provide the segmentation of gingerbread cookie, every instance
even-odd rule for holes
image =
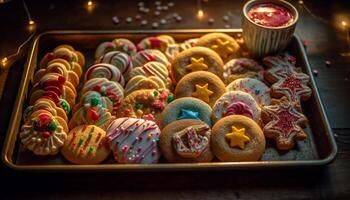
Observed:
[[[264,152],[265,148],[265,138],[263,133],[261,129],[257,123],[251,119],[242,115],[233,115],[222,118],[212,127],[211,144],[212,150],[218,159],[225,162],[255,161],[259,160]]]
[[[104,141],[105,141],[106,132],[100,128],[96,126],[92,125],[82,125],[74,128],[68,133],[68,137],[64,145],[61,150],[62,155],[69,161],[75,164],[97,164],[102,162],[109,156],[110,152],[109,148],[105,145]]]
[[[284,96],[281,100],[273,100],[271,105],[262,107],[262,120],[265,125],[263,129],[264,133],[267,138],[273,138],[275,141],[278,149],[283,150],[289,150],[293,148],[296,140],[304,140],[307,136],[301,127],[305,127],[307,123],[307,118],[301,113],[299,109],[295,104],[291,102]]]
[[[154,121],[132,118],[120,118],[113,121],[110,125],[107,131],[106,143],[108,143],[114,155],[114,158],[120,163],[144,164],[148,164],[157,163],[160,157],[160,153],[157,144],[158,138],[161,132],[157,125]]]
[[[267,86],[262,82],[256,79],[250,78],[239,78],[232,82],[226,87],[227,91],[233,91],[237,90],[245,92],[250,94],[256,101],[259,105],[268,105],[271,103],[270,88]]]
[[[162,131],[162,134],[160,135],[159,144],[163,155],[168,162],[185,163],[210,162],[214,157],[214,156],[210,148],[210,144],[211,128],[205,123],[199,120],[188,119],[181,120],[175,121],[166,126]]]
[[[193,72],[183,77],[176,86],[175,93],[176,98],[192,96],[202,100],[209,104],[211,106],[213,106],[215,102],[220,96],[226,92],[225,84],[223,83],[221,79],[214,74],[209,72],[201,71]]]
[[[129,79],[130,73],[130,72],[133,68],[133,65],[130,57],[128,54],[118,51],[113,51],[109,52],[100,57],[96,62],[99,63],[105,63],[110,64],[114,66],[119,69],[125,79]]]
[[[85,74],[85,82],[91,79],[96,78],[105,78],[109,80],[109,81],[113,81],[117,82],[122,86],[126,85],[125,84],[125,81],[123,76],[119,69],[113,65],[104,63],[100,63],[90,66]]]
[[[278,55],[276,56],[268,56],[263,59],[263,62],[266,67],[270,69],[273,68],[295,68],[296,60],[295,58],[289,55]]]
[[[204,102],[196,98],[190,97],[184,97],[182,98],[176,99],[167,106],[162,113],[159,122],[160,128],[163,128],[170,123],[177,120],[188,119],[195,119],[200,120],[211,126],[211,120],[212,110],[210,106]]]
[[[138,90],[131,93],[125,97],[119,110],[116,117],[123,117],[142,118],[148,120],[153,120],[157,122],[159,120],[159,116],[169,102],[170,102],[174,99],[173,94],[166,90],[145,89],[141,90]]]
[[[162,79],[161,79],[157,76],[148,76],[148,77],[141,75],[137,75],[135,76],[129,80],[125,88],[125,95],[127,95],[134,91],[144,89],[166,89],[167,87],[163,81]]]
[[[213,111],[212,120],[215,122],[222,118],[223,117],[231,115],[243,115],[247,117],[252,118],[254,121],[259,122],[260,120],[261,109],[257,103],[251,95],[247,93],[240,91],[229,91],[222,95],[215,103],[213,107]]]
[[[68,129],[65,121],[59,120],[49,112],[44,110],[39,110],[32,114],[29,120],[21,127],[21,131],[19,135],[22,143],[27,149],[31,150],[34,154],[39,155],[52,155],[57,154],[67,138],[67,133]]]
[[[240,56],[240,47],[236,40],[230,36],[224,33],[209,33],[199,38],[198,43],[197,41],[197,46],[203,46],[209,48],[213,50],[218,54],[219,54],[221,58],[225,61],[227,61]]]
[[[203,47],[194,47],[183,51],[176,56],[171,67],[172,77],[175,82],[177,82],[184,76],[189,73],[199,71],[208,71],[215,74],[223,80],[223,62],[219,55],[213,51],[207,48]]]
[[[136,55],[132,57],[132,60],[134,68],[140,67],[149,62],[154,61],[160,62],[168,68],[170,67],[170,64],[167,58],[161,51],[154,49],[147,49],[137,53]]]
[[[252,59],[246,58],[236,58],[238,59],[233,59],[227,62],[224,66],[224,72],[223,74],[226,85],[237,79],[242,78],[252,78],[260,80],[264,79],[263,74],[264,76],[264,68]]]

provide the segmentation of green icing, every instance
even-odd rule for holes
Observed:
[[[70,107],[68,103],[65,99],[60,99],[59,103],[60,107],[64,109],[67,114],[70,112]]]
[[[98,105],[100,104],[98,103],[100,103],[98,98],[92,98],[90,101],[92,107],[94,107]]]
[[[174,100],[174,96],[173,95],[169,95],[167,98],[167,102],[169,103],[173,101]]]
[[[57,123],[53,120],[49,123],[49,130],[51,131],[55,131],[57,127]]]

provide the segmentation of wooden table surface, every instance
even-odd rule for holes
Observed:
[[[341,26],[341,21],[346,20],[350,25],[350,6],[348,1],[312,1],[304,0],[305,5],[298,5],[298,1],[290,1],[299,9],[301,16],[296,32],[307,42],[307,51],[312,68],[318,70],[316,81],[333,130],[335,134],[338,146],[338,154],[334,162],[324,167],[305,169],[301,168],[285,170],[281,169],[210,172],[104,173],[33,173],[15,172],[1,165],[0,169],[1,199],[117,199],[236,199],[350,199],[350,81],[350,57],[342,56],[341,53],[350,52],[347,42],[345,28]],[[137,15],[137,1],[97,1],[92,12],[86,9],[86,1],[68,1],[49,0],[40,2],[34,1],[26,1],[36,24],[37,33],[47,30],[63,30],[67,29],[82,30],[109,29],[117,30],[130,29],[152,29],[150,23],[145,27],[141,27],[138,22],[126,23],[124,18]],[[211,0],[202,4],[205,15],[204,19],[198,20],[195,15],[197,9],[195,0],[175,1],[175,6],[166,13],[162,13],[161,17],[171,16],[175,11],[184,18],[181,23],[170,23],[160,26],[159,29],[228,28],[240,28],[242,2],[227,0]],[[4,4],[0,4],[0,20],[1,24],[0,39],[0,58],[15,51],[20,44],[30,33],[26,25],[27,21],[22,1],[17,0]],[[0,82],[4,89],[0,104],[0,144],[3,143],[25,60],[28,48],[28,44],[17,57],[9,70],[0,71]],[[113,24],[111,19],[116,14],[122,21],[117,25]],[[221,19],[225,14],[231,19],[227,23]],[[155,21],[158,17],[147,17],[149,22]],[[211,26],[207,19],[212,17],[215,21]],[[325,65],[325,60],[332,62],[330,68]],[[153,7],[154,1],[144,1]]]

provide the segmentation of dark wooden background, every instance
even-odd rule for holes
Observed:
[[[350,57],[341,56],[341,53],[350,51],[347,45],[346,30],[341,27],[341,21],[346,20],[350,25],[350,6],[348,1],[315,1],[304,0],[305,6],[298,5],[298,1],[291,1],[299,9],[301,16],[296,32],[308,43],[307,50],[312,68],[318,70],[317,84],[338,144],[338,155],[334,162],[327,166],[318,168],[281,170],[277,169],[212,172],[122,173],[53,173],[47,174],[15,172],[0,164],[0,199],[118,199],[273,199],[350,199],[350,81]],[[147,27],[140,27],[139,22],[125,23],[124,18],[137,15],[137,1],[97,1],[93,11],[88,12],[86,8],[86,1],[51,0],[43,1],[33,1],[26,1],[33,17],[36,22],[38,33],[47,30],[58,30],[71,29],[78,30],[101,29],[151,29],[150,23]],[[197,9],[195,0],[178,1],[174,0],[175,7],[166,13],[162,13],[162,17],[176,12],[183,17],[183,21],[179,23],[172,23],[161,25],[159,29],[226,28],[240,28],[241,10],[244,1],[222,0],[210,0],[202,5],[206,15],[203,20],[198,20],[195,15]],[[0,58],[16,50],[20,43],[25,40],[29,33],[26,16],[23,7],[22,1],[17,0],[4,4],[0,4]],[[9,120],[27,53],[28,44],[16,59],[9,70],[1,70],[0,75],[0,85],[4,85],[4,91],[0,104],[0,144],[1,146],[8,126]],[[111,19],[116,14],[122,21],[117,25],[113,24]],[[230,21],[225,23],[222,19],[223,15],[229,15]],[[212,25],[208,24],[208,17],[216,19]],[[325,65],[325,60],[332,62],[330,68]],[[157,17],[147,17],[149,22],[154,21]],[[143,1],[153,5],[154,1]]]

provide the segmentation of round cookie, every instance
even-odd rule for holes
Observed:
[[[253,119],[254,121],[259,122],[260,120],[261,109],[254,99],[251,95],[245,92],[239,91],[229,91],[222,95],[215,103],[213,107],[213,113],[212,118],[213,122],[215,122],[222,118],[226,116],[233,115],[243,115]]]
[[[183,51],[176,56],[171,67],[172,77],[175,82],[177,82],[184,76],[189,73],[197,71],[207,71],[211,72],[215,74],[223,80],[223,62],[219,55],[213,51],[207,48],[203,47],[194,47]]]
[[[99,44],[95,51],[95,60],[97,60],[102,56],[109,52],[117,50],[116,49],[116,44],[112,42],[101,42],[103,43]]]
[[[147,77],[142,75],[136,75],[128,81],[127,85],[125,87],[125,95],[127,95],[134,91],[142,89],[165,89],[167,88],[164,82],[157,76],[151,76]]]
[[[96,78],[105,78],[111,81],[113,81],[117,82],[123,86],[125,85],[125,81],[123,76],[119,69],[113,65],[104,63],[98,63],[89,67],[85,74],[85,82],[91,79]]]
[[[199,120],[189,119],[184,119],[175,121],[169,124],[163,129],[159,139],[159,145],[163,155],[168,162],[183,163],[187,163],[210,162],[214,157],[214,156],[210,148],[210,140],[211,130],[209,126],[205,123]]]
[[[144,89],[142,90],[138,90],[131,93],[125,97],[117,114],[117,117],[123,117],[142,118],[148,120],[152,120],[158,122],[160,114],[168,104],[170,102],[174,99],[173,94],[166,90]]]
[[[62,120],[57,120],[57,118],[47,111],[43,110],[38,110],[37,112],[31,115],[29,120],[21,127],[21,131],[19,134],[22,143],[27,149],[31,150],[34,154],[39,155],[53,155],[58,153],[60,148],[64,143],[67,137],[67,134],[64,126],[61,126]]]
[[[255,161],[259,160],[264,152],[265,148],[265,138],[263,133],[261,129],[258,124],[251,119],[247,117],[240,115],[231,115],[221,119],[214,125],[212,129],[211,140],[211,146],[212,150],[217,158],[222,161],[227,162]]]
[[[147,37],[143,39],[137,44],[137,48],[139,51],[147,49],[155,49],[165,52],[168,46],[168,45],[172,44],[176,44],[175,43],[174,39],[170,36],[166,35],[163,35],[159,36],[155,36]]]
[[[68,121],[68,119],[67,114],[64,109],[60,108],[61,107],[56,106],[54,102],[48,99],[46,99],[40,98],[42,99],[38,99],[32,106],[28,106],[23,113],[23,117],[24,121],[27,121],[29,116],[34,112],[38,110],[44,110],[48,111],[54,116],[58,116],[65,120],[67,123]]]
[[[235,80],[239,78],[252,78],[260,80],[264,80],[264,68],[255,61],[253,59],[245,58],[236,58],[238,59],[233,59],[227,62],[224,66],[224,71],[223,75],[225,80],[225,83],[228,84]]]
[[[116,51],[120,51],[125,53],[132,57],[133,56],[137,53],[137,49],[133,42],[130,41],[130,40],[123,38],[118,38],[113,40],[113,43],[116,44]]]
[[[154,121],[132,118],[120,118],[113,121],[110,125],[107,131],[107,136],[105,142],[109,144],[110,148],[113,152],[115,158],[119,163],[138,164],[148,164],[157,163],[160,157],[160,152],[157,144],[158,138],[161,132],[157,125]]]
[[[270,90],[271,89],[262,82],[256,79],[250,78],[239,78],[232,82],[228,85],[226,87],[227,91],[233,91],[237,90],[245,92],[250,94],[256,101],[259,105],[270,105],[271,101]]]
[[[78,102],[71,111],[74,113],[81,107],[93,105],[93,104],[98,105],[104,108],[109,109],[107,110],[113,114],[115,114],[113,108],[113,103],[108,97],[104,96],[102,96],[99,92],[93,91],[86,91],[80,98],[79,104]]]
[[[79,63],[79,65],[83,67],[85,64],[85,58],[83,54],[79,51],[76,51],[71,45],[63,44],[64,45],[60,45],[56,47],[53,51],[54,52],[58,51],[63,48],[67,49],[71,51],[75,54],[75,58],[77,58],[77,61],[74,61]]]
[[[132,57],[132,60],[134,68],[140,67],[149,62],[154,61],[160,62],[168,68],[170,67],[170,64],[167,58],[161,51],[154,49],[147,49],[137,53],[136,55]]]
[[[174,44],[169,44],[167,48],[164,53],[167,57],[170,62],[173,63],[175,57],[181,52],[185,50],[193,47],[197,45],[196,44],[198,40],[197,38],[192,38],[194,39],[189,39],[183,42],[184,43]]]
[[[118,68],[121,73],[123,74],[124,78],[128,79],[130,75],[130,71],[132,70],[133,66],[130,56],[128,54],[118,51],[112,51],[110,52],[109,52],[100,57],[97,61],[97,63],[107,63],[113,65]]]
[[[221,58],[225,61],[227,61],[240,56],[240,47],[239,45],[234,38],[224,33],[209,33],[199,38],[198,43],[197,41],[197,46],[203,46],[209,48],[213,50],[220,55]]]
[[[211,121],[212,110],[210,106],[204,102],[196,98],[190,97],[185,97],[177,99],[176,99],[167,106],[162,113],[160,118],[160,122],[159,125],[162,130],[165,126],[174,121],[184,119],[195,119],[203,121],[211,127],[212,124]]]
[[[214,74],[209,72],[201,71],[193,72],[188,74],[181,79],[178,83],[175,89],[175,96],[176,98],[192,96],[202,100],[207,103],[211,106],[213,106],[216,100],[222,95],[226,92],[225,84],[223,83],[221,79]]]
[[[61,150],[62,155],[69,161],[75,164],[97,164],[102,162],[108,157],[110,153],[110,149],[106,146],[104,142],[105,140],[106,132],[100,128],[96,126],[92,125],[82,125],[74,128],[68,133],[68,137],[64,145]]]

